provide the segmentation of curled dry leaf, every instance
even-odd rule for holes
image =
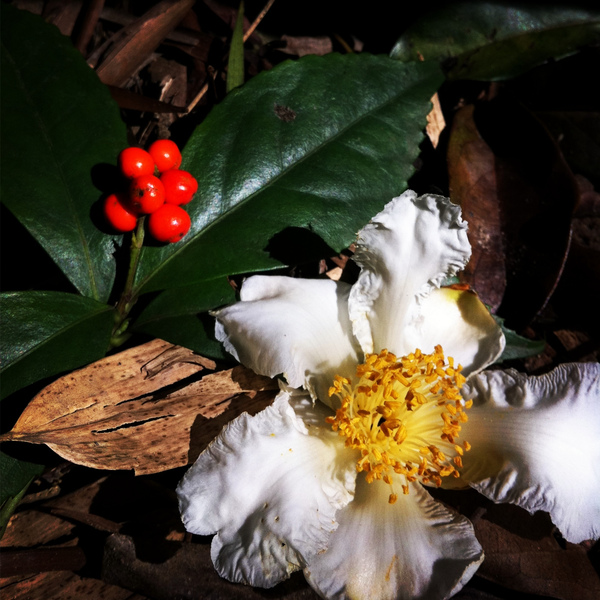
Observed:
[[[186,465],[193,460],[228,421],[243,412],[257,412],[272,400],[278,384],[241,366],[204,375],[203,370],[216,368],[213,362],[186,349],[160,340],[153,341],[107,358],[65,376],[45,388],[32,400],[11,431],[0,439],[46,444],[62,457],[75,463],[98,469],[134,469],[136,474],[148,474]]]

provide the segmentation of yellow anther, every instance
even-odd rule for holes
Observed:
[[[464,379],[450,358],[445,360],[441,346],[437,346],[433,354],[423,354],[420,349],[399,358],[387,351],[366,356],[365,363],[357,366],[355,382],[336,376],[328,394],[340,396],[342,404],[334,416],[327,417],[326,422],[345,439],[345,446],[359,452],[356,470],[365,474],[367,483],[382,481],[391,486],[393,473],[404,479],[403,493],[408,494],[410,482],[419,482],[441,486],[443,477],[460,475],[456,468],[462,466],[461,456],[471,447],[462,440],[455,443],[460,434],[460,424],[468,420],[464,411],[472,405],[472,401],[464,402],[459,391]],[[390,501],[397,496],[391,491]]]
[[[466,440],[463,441],[463,446],[465,450],[465,451],[469,451],[471,448],[471,444]]]
[[[397,501],[398,497],[396,494],[392,493],[391,493],[388,500],[389,504],[393,504]]]
[[[376,407],[376,412],[383,416],[385,418],[387,418],[392,415],[392,411],[384,405],[380,405]]]

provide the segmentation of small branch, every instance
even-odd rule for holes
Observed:
[[[243,37],[243,41],[246,42],[248,38],[252,35],[257,27],[263,19],[270,8],[274,4],[275,0],[268,0],[267,3],[245,33]],[[191,112],[209,89],[209,83],[206,83],[199,92],[189,104],[187,107],[187,113]],[[214,81],[216,75],[212,76]]]

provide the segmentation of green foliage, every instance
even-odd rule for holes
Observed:
[[[22,497],[26,491],[34,477],[40,474],[43,469],[43,465],[18,460],[0,451],[0,479],[2,482],[0,489],[0,539],[5,531],[8,520]]]
[[[216,357],[224,354],[214,338],[210,310],[234,301],[227,276],[258,272],[337,253],[353,242],[357,231],[392,198],[405,190],[417,159],[432,96],[443,82],[442,64],[448,78],[499,78],[511,76],[550,58],[558,58],[598,38],[600,17],[584,11],[542,8],[524,9],[489,3],[460,4],[426,16],[402,35],[390,57],[365,54],[310,56],[282,63],[244,83],[243,3],[232,39],[226,96],[193,133],[183,153],[183,166],[200,182],[196,198],[188,207],[193,227],[181,242],[171,245],[142,245],[141,228],[124,290],[116,289],[115,247],[131,238],[106,234],[93,214],[102,193],[115,190],[110,181],[119,151],[127,145],[125,127],[107,90],[68,39],[40,18],[2,3],[1,65],[3,78],[1,184],[2,202],[52,258],[78,292],[16,291],[0,295],[3,323],[0,350],[3,398],[36,381],[76,368],[103,357],[120,329],[161,338]],[[0,528],[40,468],[0,453],[3,490],[0,500]],[[501,360],[537,354],[544,347],[505,329],[507,349]],[[116,308],[106,303],[123,292]]]
[[[402,61],[422,59],[442,62],[448,79],[466,79],[495,80],[508,78],[522,73],[551,58],[559,59],[590,43],[600,41],[600,12],[546,5],[532,6],[490,2],[459,2],[447,5],[424,16],[405,31],[392,50],[391,56]]]
[[[240,86],[244,83],[244,43],[243,39],[244,35],[243,27],[244,17],[244,4],[242,0],[240,4],[230,46],[227,76],[227,93]]]
[[[135,286],[143,292],[182,286],[226,275],[270,269],[282,266],[277,257],[277,240],[290,227],[302,228],[322,238],[336,252],[353,243],[356,232],[393,197],[405,189],[418,153],[431,97],[443,79],[436,65],[429,63],[401,63],[384,56],[331,54],[323,57],[307,56],[295,62],[284,62],[271,71],[262,73],[226,97],[196,130],[185,148],[183,168],[191,172],[200,182],[196,199],[188,206],[193,226],[182,242],[166,247],[144,247]]]
[[[119,112],[107,90],[68,39],[36,16],[3,3],[1,7],[2,23],[1,65],[3,82],[2,97],[2,112],[11,117],[2,119],[1,195],[2,201],[43,247],[81,294],[103,301],[108,299],[115,278],[114,238],[101,231],[90,217],[90,212],[100,193],[92,181],[92,168],[115,162],[116,155],[126,144],[125,128],[119,117]]]
[[[3,320],[0,346],[2,385],[1,398],[5,397],[17,390],[40,379],[78,367],[103,357],[108,347],[115,314],[111,307],[89,298],[61,292],[24,291],[0,294]]]
[[[544,351],[546,344],[544,340],[537,341],[528,339],[518,334],[504,325],[504,319],[496,315],[492,315],[504,334],[506,342],[505,348],[502,354],[496,362],[502,362],[519,358],[523,358],[539,354]]]

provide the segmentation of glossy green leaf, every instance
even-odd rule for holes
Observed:
[[[60,292],[25,291],[0,294],[0,304],[2,311],[2,334],[0,338],[0,354],[2,383],[1,398],[5,397],[17,390],[45,377],[76,368],[103,357],[108,347],[115,314],[111,307],[86,297]]]
[[[214,318],[207,313],[208,310],[234,302],[235,294],[226,277],[205,281],[192,285],[163,291],[146,307],[136,320],[133,329],[190,349],[203,355],[215,358],[224,358],[228,356],[214,337]]]
[[[243,39],[244,35],[243,27],[244,15],[244,4],[242,0],[240,4],[230,46],[227,75],[227,83],[226,87],[228,93],[237,87],[241,86],[244,82],[244,43]]]
[[[33,479],[43,471],[43,465],[28,462],[17,459],[0,451],[0,479],[3,483],[0,487],[0,538],[3,536],[9,519]]]
[[[545,340],[531,340],[519,335],[514,331],[504,326],[504,319],[496,315],[492,315],[504,334],[506,342],[505,348],[502,354],[496,362],[500,363],[509,360],[537,355],[543,352],[546,345]]]
[[[1,59],[2,77],[2,132],[1,185],[2,201],[37,240],[81,293],[101,301],[107,301],[115,278],[114,237],[102,232],[92,220],[93,206],[101,194],[91,179],[102,180],[109,164],[115,165],[118,152],[127,145],[125,128],[120,119],[118,108],[103,85],[68,38],[61,35],[56,27],[46,24],[41,18],[1,3],[2,29]]]
[[[185,148],[183,167],[199,180],[199,191],[187,207],[193,220],[190,232],[181,242],[165,247],[145,247],[135,286],[143,292],[186,285],[224,275],[278,268],[289,228],[304,228],[307,234],[319,236],[337,252],[354,242],[356,232],[392,198],[404,192],[420,147],[431,97],[443,79],[438,67],[432,63],[401,63],[385,56],[332,54],[322,57],[308,56],[294,62],[289,61],[257,76],[227,96],[195,131]]]
[[[469,79],[492,80],[508,78],[522,73],[551,58],[561,58],[586,45],[600,41],[600,12],[581,9],[548,5],[530,6],[510,6],[505,3],[487,2],[458,2],[428,13],[407,29],[393,48],[391,56],[402,61],[422,59],[442,62],[449,79]]]

